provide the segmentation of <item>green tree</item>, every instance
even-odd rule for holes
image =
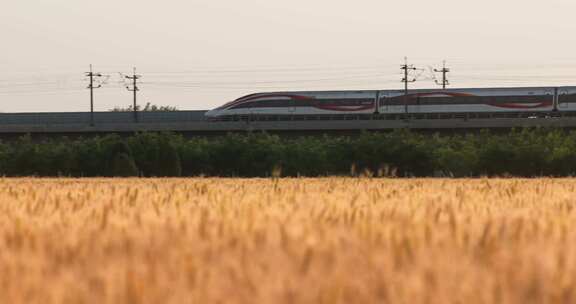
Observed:
[[[134,177],[139,176],[139,172],[137,167],[132,157],[125,153],[119,153],[114,156],[112,160],[111,167],[111,175],[115,177]]]
[[[174,146],[170,141],[166,140],[162,140],[160,145],[158,158],[157,161],[157,168],[156,175],[164,177],[178,177],[182,175],[182,170],[180,158],[178,152]]]
[[[178,108],[174,106],[167,106],[163,105],[157,106],[159,105],[154,105],[148,102],[144,107],[140,106],[141,105],[136,105],[136,109],[137,111],[146,112],[169,112],[178,111]],[[108,111],[113,112],[132,112],[135,106],[131,105],[127,107],[116,107]]]
[[[112,144],[110,149],[108,161],[107,172],[109,176],[116,176],[120,177],[125,176],[139,176],[139,170],[134,160],[131,149],[125,141],[121,140],[118,140]]]

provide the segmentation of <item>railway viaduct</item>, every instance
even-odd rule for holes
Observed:
[[[135,122],[132,112],[95,112],[93,118],[94,124],[90,124],[92,120],[89,112],[47,113],[0,113],[0,138],[8,139],[28,134],[34,137],[83,136],[99,135],[112,133],[129,134],[136,132],[160,132],[164,131],[180,133],[189,136],[201,136],[220,135],[233,132],[265,131],[271,133],[302,135],[324,133],[357,133],[363,131],[387,131],[397,129],[409,129],[421,131],[456,132],[484,129],[506,129],[526,127],[576,128],[576,117],[570,116],[525,117],[441,117],[380,117],[376,116],[354,117],[299,117],[292,119],[251,119],[239,121],[205,121],[204,116],[205,111],[179,111],[175,112],[139,112]]]

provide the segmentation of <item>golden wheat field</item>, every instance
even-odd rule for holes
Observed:
[[[576,303],[576,179],[489,180],[331,178],[317,179],[199,179],[0,179],[0,303],[467,303]]]

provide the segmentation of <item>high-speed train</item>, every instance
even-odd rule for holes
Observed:
[[[258,93],[242,97],[210,111],[205,114],[208,119],[214,119],[260,115],[275,116],[298,115],[376,114],[468,113],[481,113],[524,112],[532,113],[566,111],[576,111],[576,87],[511,87],[507,88],[434,89],[426,89],[410,90],[408,94],[401,90],[334,91],[313,91]]]

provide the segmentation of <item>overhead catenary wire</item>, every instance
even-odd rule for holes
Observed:
[[[308,64],[295,66],[260,66],[252,68],[248,67],[202,67],[196,70],[184,69],[180,70],[176,69],[155,70],[147,71],[148,80],[145,84],[154,90],[167,88],[184,89],[201,89],[206,91],[223,89],[230,90],[282,88],[288,89],[297,88],[337,88],[352,89],[356,87],[395,88],[393,65],[323,65]],[[453,75],[459,78],[459,83],[477,83],[481,86],[502,83],[509,85],[528,85],[554,82],[567,83],[573,80],[571,71],[575,66],[566,66],[552,65],[552,70],[547,72],[537,71],[540,66],[529,67],[518,65],[509,65],[517,68],[512,69],[496,65],[466,64],[464,60],[450,60],[458,66],[458,74]],[[73,93],[83,86],[82,80],[70,73],[59,71],[54,76],[45,72],[30,77],[25,73],[1,74],[0,93],[3,96],[14,94],[31,95],[48,95]],[[114,81],[117,77],[109,77],[104,89],[109,90],[125,87]],[[434,80],[423,69],[415,78],[425,81]],[[415,85],[419,87],[430,84],[423,82]],[[109,66],[107,74],[113,74]]]
[[[375,75],[364,75],[344,77],[320,78],[292,79],[264,80],[243,80],[221,81],[212,81],[198,80],[191,78],[185,81],[166,79],[166,78],[150,76],[151,81],[146,83],[151,83],[165,85],[173,85],[178,86],[182,84],[193,85],[235,85],[258,84],[302,84],[320,82],[329,82],[345,80],[365,80],[369,83],[371,79],[393,79],[389,76],[373,74]],[[61,83],[50,81],[28,81],[26,82],[6,82],[0,85],[0,90],[26,89],[49,90],[53,91],[74,89],[82,85],[80,81]],[[551,81],[558,80],[571,80],[574,78],[569,75],[564,76],[548,75],[496,75],[484,76],[477,74],[459,73],[458,77],[464,80],[469,79],[473,80],[498,81],[518,81],[543,80]],[[110,87],[124,87],[120,84],[108,83]],[[423,79],[427,80],[433,78],[419,76],[419,79]]]

